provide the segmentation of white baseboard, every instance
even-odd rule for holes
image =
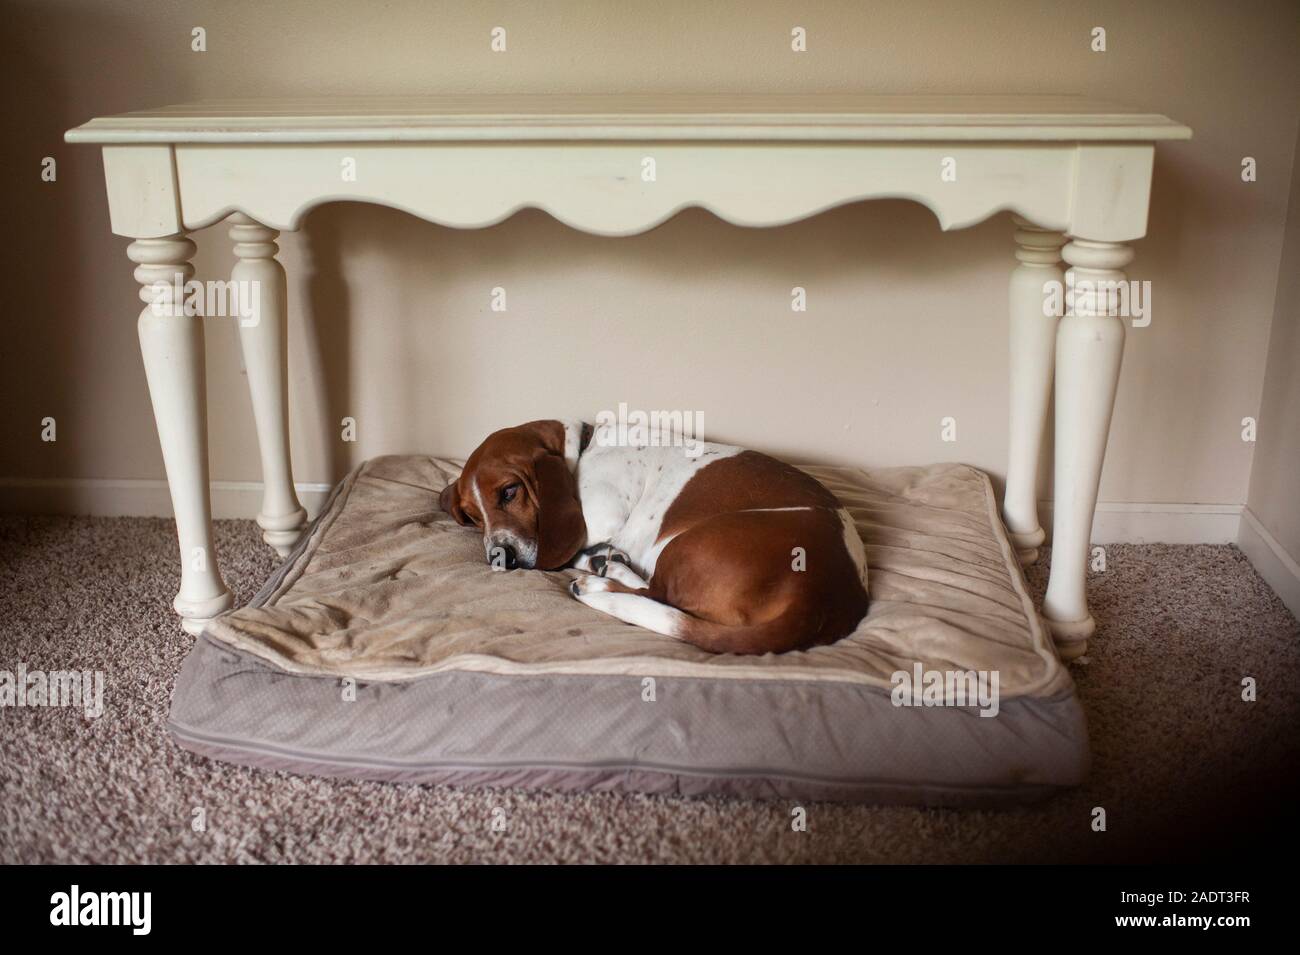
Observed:
[[[0,478],[0,512],[170,517],[172,513],[167,483],[162,480],[104,479],[34,479]],[[1094,543],[1238,543],[1243,506],[1227,504],[1187,504],[1102,502],[1098,505],[1092,535]],[[259,510],[262,487],[260,482],[216,481],[211,483],[214,518],[254,518]],[[297,483],[299,498],[314,517],[331,488],[327,484]],[[1040,503],[1040,514],[1050,537],[1052,502]]]
[[[1249,508],[1244,508],[1241,524],[1238,545],[1264,580],[1279,596],[1287,607],[1296,617],[1300,618],[1300,565],[1262,524]]]
[[[32,479],[0,478],[0,512],[35,514],[74,514],[104,516],[172,517],[172,506],[166,481],[135,479]],[[258,514],[263,488],[261,482],[214,481],[211,485],[213,516],[218,519],[231,518],[252,519]],[[332,487],[328,484],[299,483],[295,485],[299,498],[313,518],[319,510]]]
[[[1235,504],[1211,504],[1130,502],[1102,502],[1097,505],[1091,537],[1092,542],[1098,544],[1125,543],[1223,544],[1237,543],[1243,506]],[[1040,502],[1040,517],[1051,541],[1052,502]]]
[[[1094,543],[1238,544],[1260,574],[1293,613],[1300,617],[1300,565],[1243,505],[1105,502],[1098,504],[1091,537]],[[109,479],[38,479],[0,478],[0,513],[172,517],[168,484],[162,480]],[[258,513],[262,491],[261,482],[214,481],[212,487],[213,517],[252,519]],[[313,518],[318,512],[332,487],[326,484],[297,483],[298,496]],[[1040,503],[1040,516],[1050,537],[1052,505],[1051,501]]]

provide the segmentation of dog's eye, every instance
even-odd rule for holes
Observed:
[[[521,486],[517,483],[505,487],[500,493],[500,500],[503,505],[509,503],[514,500]]]

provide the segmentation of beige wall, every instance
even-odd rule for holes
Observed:
[[[1259,420],[1259,430],[1247,504],[1263,526],[1294,561],[1300,564],[1300,162],[1293,166],[1290,210],[1285,237]]]
[[[172,102],[225,96],[496,91],[678,91],[1077,92],[1165,113],[1195,129],[1194,141],[1159,146],[1150,228],[1129,274],[1154,283],[1154,324],[1130,332],[1101,498],[1112,502],[1245,502],[1253,450],[1240,439],[1240,419],[1259,412],[1297,130],[1297,6],[1291,3],[1093,2],[695,3],[225,2],[218,4],[9,0],[0,58],[10,146],[8,260],[19,267],[8,294],[1,476],[78,478],[163,477],[133,325],[139,307],[123,240],[109,233],[98,151],[62,144],[61,132],[94,116]],[[927,209],[897,201],[847,207],[780,230],[737,230],[696,209],[641,237],[613,240],[579,234],[532,210],[485,231],[455,233],[380,207],[323,206],[282,242],[291,280],[291,367],[296,478],[330,482],[361,457],[399,450],[464,454],[490,429],[533,417],[584,415],[618,404],[703,411],[707,435],[805,458],[881,465],[960,459],[1002,474],[1006,448],[1006,282],[1013,260],[1008,216],[943,237]],[[218,480],[256,480],[257,454],[233,326],[212,322],[208,333],[212,474]],[[198,234],[200,277],[226,274],[233,260],[221,226]],[[509,53],[488,52],[489,28],[508,27]],[[810,53],[788,52],[792,25],[808,28]],[[338,419],[358,418],[358,444],[339,443]],[[789,288],[809,289],[809,313],[790,313]],[[492,287],[508,289],[508,316],[487,310]],[[958,443],[940,442],[940,417],[958,417]],[[58,183],[39,182],[39,160],[58,157]],[[191,27],[206,27],[209,53],[189,52]],[[39,442],[39,420],[57,417],[58,442]],[[1109,52],[1089,51],[1091,27],[1107,28]],[[1259,182],[1240,182],[1244,155],[1258,159]]]

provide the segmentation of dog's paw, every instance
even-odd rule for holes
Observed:
[[[628,555],[607,545],[600,545],[589,552],[581,554],[574,562],[572,566],[576,569],[603,576],[605,575],[609,562],[618,562],[630,567],[630,559]]]
[[[580,599],[590,594],[608,592],[610,588],[610,582],[607,578],[594,574],[586,574],[574,579],[569,586],[570,591],[573,596]]]
[[[593,562],[597,554],[602,554],[602,551],[594,548],[592,550],[581,552],[575,557],[570,566],[574,569],[585,573],[589,573],[593,571]]]

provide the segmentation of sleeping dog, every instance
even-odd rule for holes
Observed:
[[[865,550],[850,516],[826,488],[800,470],[760,453],[702,441],[687,449],[667,435],[647,433],[642,443],[629,444],[614,426],[542,420],[492,433],[470,456],[460,477],[441,492],[440,506],[463,526],[481,529],[487,560],[500,568],[577,569],[588,572],[572,581],[571,592],[583,603],[626,622],[686,641],[707,651],[752,654],[788,651],[836,641],[852,632],[867,611]]]

